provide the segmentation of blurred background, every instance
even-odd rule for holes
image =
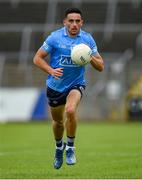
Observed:
[[[81,9],[84,15],[84,30],[89,31],[96,40],[99,51],[103,58],[105,63],[105,70],[101,73],[96,71],[89,65],[86,66],[86,74],[87,84],[86,93],[80,105],[78,114],[80,120],[95,121],[142,121],[142,0],[39,0],[0,0],[0,122],[27,121],[37,120],[50,120],[46,98],[46,89],[45,84],[46,74],[34,66],[32,61],[35,53],[42,44],[46,37],[54,30],[61,27],[65,9],[71,7],[77,7]]]

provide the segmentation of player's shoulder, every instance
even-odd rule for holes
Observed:
[[[81,30],[81,34],[82,38],[83,39],[87,41],[93,40],[91,39],[93,38],[91,34],[91,33],[83,30]]]
[[[54,31],[51,32],[51,35],[57,37],[62,34],[64,30],[62,29],[64,28],[59,28],[61,29],[58,29]]]
[[[81,32],[80,32],[82,36],[90,37],[92,35],[90,33],[86,31],[81,29]]]

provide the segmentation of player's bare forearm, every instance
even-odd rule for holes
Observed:
[[[47,56],[47,53],[43,51],[40,49],[39,49],[35,55],[33,61],[35,65],[45,72],[53,76],[58,79],[59,77],[63,75],[63,68],[58,68],[54,69],[46,62],[44,58]]]
[[[45,61],[45,60],[36,54],[33,60],[34,64],[38,67],[45,72],[49,74],[51,74],[52,70],[52,69]]]
[[[104,63],[102,57],[98,54],[94,56],[91,56],[91,61],[90,62],[93,67],[97,70],[99,71],[103,71],[104,67]]]

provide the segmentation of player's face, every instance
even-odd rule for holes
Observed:
[[[76,36],[79,32],[81,27],[82,27],[83,23],[83,21],[80,14],[76,13],[72,13],[68,14],[66,18],[64,20],[64,25],[67,29],[70,36],[72,37]]]

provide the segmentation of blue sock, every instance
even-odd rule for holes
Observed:
[[[56,141],[56,147],[61,148],[63,144],[63,140],[61,139],[57,140]]]
[[[71,137],[67,136],[67,146],[73,147],[74,145],[74,143],[75,137]]]

